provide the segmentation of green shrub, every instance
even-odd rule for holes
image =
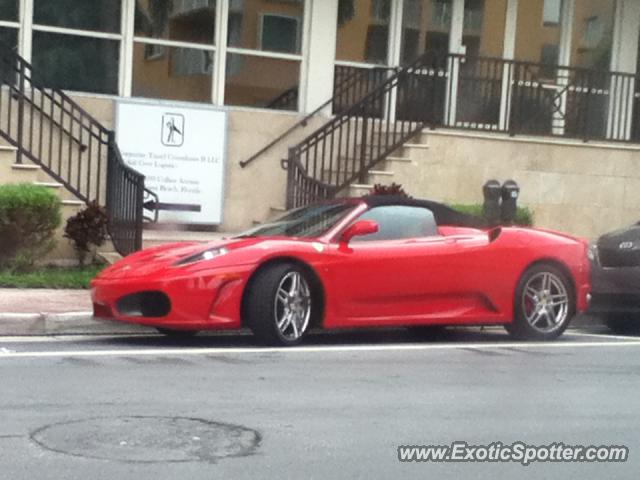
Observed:
[[[82,210],[67,220],[64,236],[72,241],[74,247],[78,255],[80,265],[84,265],[87,255],[91,255],[93,264],[95,259],[95,249],[105,243],[107,236],[108,217],[105,209],[98,204],[97,201],[92,201]]]
[[[0,268],[15,270],[26,270],[55,247],[55,230],[61,225],[61,203],[58,197],[47,188],[30,184],[9,184],[0,186]]]
[[[482,204],[452,204],[450,207],[462,213],[463,213],[481,218],[484,218]],[[533,226],[534,222],[534,216],[532,211],[526,207],[517,207],[516,217],[514,224],[522,226]]]

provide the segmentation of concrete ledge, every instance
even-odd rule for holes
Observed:
[[[147,327],[115,321],[99,320],[93,317],[92,312],[71,312],[56,314],[38,314],[0,313],[0,336],[58,335],[91,335],[100,334],[109,335],[113,334],[154,333],[154,329]]]

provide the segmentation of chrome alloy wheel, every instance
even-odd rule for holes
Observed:
[[[308,327],[311,314],[311,298],[309,286],[301,273],[296,271],[291,271],[283,277],[278,286],[276,293],[274,313],[277,327],[281,335],[288,340],[294,341],[300,338],[305,332]]]
[[[522,307],[526,320],[531,327],[541,333],[549,333],[561,328],[567,319],[569,312],[569,298],[567,290],[561,278],[550,272],[540,272],[529,279],[523,291]]]

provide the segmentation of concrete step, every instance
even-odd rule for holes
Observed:
[[[369,170],[367,174],[367,184],[382,184],[384,185],[392,183],[394,175],[394,171],[380,170]]]
[[[44,181],[40,180],[32,182],[34,184],[51,190],[55,192],[58,197],[64,202],[72,202],[68,204],[73,204],[78,201],[84,207],[85,203],[77,198],[74,194],[67,190],[64,184],[52,180]]]
[[[11,167],[10,178],[12,183],[35,183],[38,179],[40,167],[36,165],[23,163],[23,164],[12,163]]]

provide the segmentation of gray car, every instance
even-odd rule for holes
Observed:
[[[616,332],[625,333],[640,332],[640,222],[628,228],[612,232],[601,236],[595,244],[591,246],[589,253],[592,269],[592,296],[590,312],[603,318],[608,326]]]

